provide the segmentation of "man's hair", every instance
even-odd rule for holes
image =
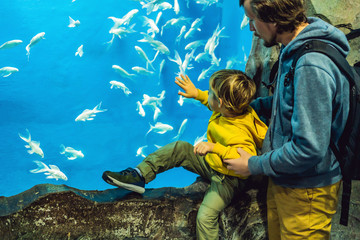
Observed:
[[[295,30],[300,24],[307,22],[307,18],[305,14],[305,10],[303,4],[303,0],[248,0],[251,1],[250,5],[254,13],[261,21],[266,22],[277,23],[277,32],[280,33],[287,32],[291,32]],[[240,6],[243,6],[245,0],[239,0]]]
[[[254,97],[256,92],[256,87],[255,82],[244,73],[239,70],[224,69],[216,72],[210,77],[210,86],[216,97],[222,99],[224,106],[230,113],[238,115],[244,114],[247,108]]]

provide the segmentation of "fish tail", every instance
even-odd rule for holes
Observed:
[[[103,112],[108,110],[106,109],[100,109],[101,107],[102,102],[100,102],[96,107],[95,105],[94,111],[97,112]]]
[[[155,70],[155,69],[152,64],[156,59],[160,51],[158,50],[155,55],[153,59],[154,60],[152,60],[148,62],[147,61],[147,65],[149,63],[153,70]]]
[[[48,166],[44,163],[40,161],[34,161],[38,166],[38,168],[36,169],[30,170],[31,173],[37,173],[44,172],[48,170],[49,170]]]
[[[144,135],[146,136],[151,132],[154,127],[149,123],[150,127],[149,131]]]
[[[31,136],[29,131],[27,130],[29,129],[26,129],[28,137],[26,137],[23,135],[19,133],[18,134],[20,138],[26,142],[28,142],[28,144],[31,140]]]
[[[60,146],[60,154],[65,154],[65,147],[62,143]]]

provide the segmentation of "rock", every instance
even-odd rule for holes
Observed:
[[[0,236],[4,239],[109,239],[196,239],[195,227],[196,214],[209,183],[199,180],[186,188],[171,188],[147,189],[145,194],[141,195],[117,188],[103,191],[84,191],[63,185],[41,184],[15,196],[0,198]],[[266,240],[266,178],[253,177],[246,181],[245,189],[240,189],[231,204],[220,215],[220,239],[259,240]],[[334,218],[331,236],[333,240],[354,239],[360,239],[360,181],[354,181],[350,209],[349,227],[339,225],[340,203],[337,213]]]
[[[195,224],[197,212],[208,184],[203,181],[198,181],[186,188],[171,188],[147,189],[145,194],[141,195],[121,189],[112,189],[104,191],[83,191],[63,185],[41,184],[13,197],[0,197],[0,235],[5,239],[196,239]],[[264,188],[254,189],[249,188],[245,191],[240,191],[232,204],[220,215],[221,233],[221,239],[265,239],[265,223]]]

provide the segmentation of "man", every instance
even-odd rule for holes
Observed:
[[[252,105],[257,112],[270,118],[270,125],[263,146],[263,156],[252,156],[243,150],[238,148],[241,158],[224,160],[229,169],[244,176],[263,174],[270,177],[267,196],[268,218],[268,232],[270,240],[276,239],[330,239],[331,220],[336,211],[340,181],[342,177],[339,165],[329,146],[330,138],[337,142],[345,126],[349,109],[349,91],[348,82],[333,62],[324,54],[312,52],[301,57],[296,64],[295,74],[292,83],[286,85],[285,78],[291,66],[296,50],[308,41],[314,39],[320,40],[332,45],[345,56],[349,53],[349,46],[345,36],[341,31],[317,18],[307,18],[304,13],[302,0],[240,0],[240,6],[244,7],[245,13],[249,18],[250,30],[258,37],[262,39],[267,48],[279,43],[283,46],[280,53],[277,82],[273,96],[255,99]]]

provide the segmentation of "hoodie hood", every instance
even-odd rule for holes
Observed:
[[[286,58],[291,55],[307,41],[317,39],[315,40],[320,40],[328,43],[332,45],[346,57],[350,51],[350,47],[346,38],[346,37],[342,31],[318,18],[310,17],[309,16],[308,21],[309,25],[304,28],[296,37],[295,39],[291,41],[288,45],[283,48],[283,58]]]

